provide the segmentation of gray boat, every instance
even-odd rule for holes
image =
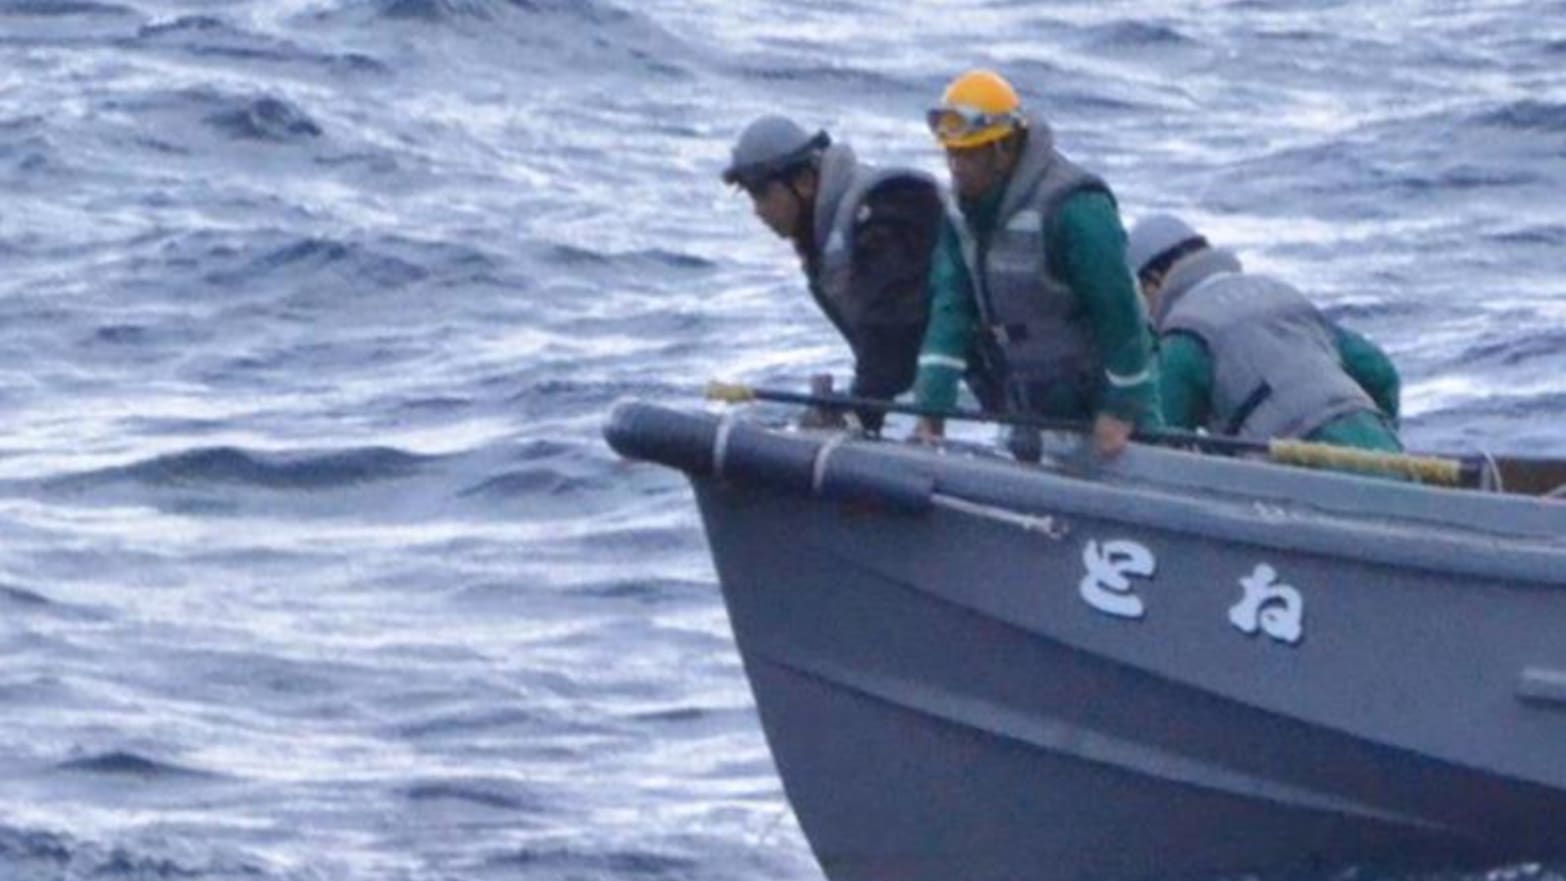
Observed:
[[[958,444],[939,449],[780,428],[629,402],[614,411],[605,434],[620,454],[681,469],[691,479],[760,717],[790,802],[825,873],[835,881],[1132,881],[1380,867],[1396,870],[1467,869],[1566,857],[1566,505],[1538,496],[1424,486],[1139,445],[1107,465],[1084,452],[1075,434],[1044,434],[1044,459],[1034,466]],[[1541,496],[1566,479],[1558,463],[1501,460],[1489,471]]]

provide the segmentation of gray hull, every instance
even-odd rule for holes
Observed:
[[[820,436],[718,428],[713,418],[634,406],[618,410],[609,437],[622,452],[680,467],[692,476],[740,649],[784,785],[815,852],[832,881],[1187,878],[1357,865],[1459,869],[1566,855],[1566,552],[1562,512],[1540,501],[1446,491],[1139,448],[1103,473],[1072,468],[1072,440],[1051,439],[1057,458],[1044,468],[860,442],[828,446]]]

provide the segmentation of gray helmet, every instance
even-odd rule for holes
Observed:
[[[1195,229],[1179,218],[1169,214],[1153,214],[1138,221],[1129,233],[1127,249],[1127,264],[1134,276],[1139,276],[1152,265],[1178,249],[1192,249],[1206,246],[1207,242]]]
[[[752,187],[776,178],[798,167],[814,163],[832,141],[824,130],[812,136],[790,119],[776,115],[766,115],[755,120],[745,128],[732,149],[730,163],[721,175],[724,182],[733,185]]]

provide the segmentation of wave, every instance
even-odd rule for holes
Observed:
[[[262,861],[236,854],[215,856],[199,863],[190,863],[188,846],[179,848],[179,857],[142,851],[143,845],[109,844],[81,840],[72,836],[43,830],[0,826],[0,868],[5,869],[5,879],[63,879],[67,878],[124,879],[128,881],[154,881],[158,879],[227,879],[276,877]],[[151,846],[161,850],[169,845],[160,843]]]
[[[1502,338],[1488,339],[1467,347],[1454,359],[1454,366],[1467,368],[1483,365],[1508,367],[1542,359],[1561,358],[1566,351],[1566,330],[1555,330],[1548,329],[1530,332],[1518,330],[1510,332]]]
[[[75,17],[90,16],[113,17],[128,17],[137,15],[136,10],[122,5],[96,2],[88,0],[13,0],[0,6],[0,17],[15,16],[46,17]]]
[[[1555,134],[1566,133],[1566,104],[1528,99],[1515,102],[1495,110],[1480,114],[1473,120],[1479,124],[1512,130]]]
[[[173,90],[151,90],[126,96],[113,96],[103,99],[99,110],[135,118],[137,122],[136,142],[163,152],[186,153],[190,148],[183,142],[203,127],[230,141],[253,142],[272,146],[316,143],[326,135],[324,128],[305,111],[285,98],[264,92],[247,94],[208,87],[192,87]]]
[[[306,18],[320,24],[367,17],[395,22],[413,22],[460,27],[469,23],[482,23],[484,37],[513,36],[531,44],[577,45],[600,55],[603,50],[618,48],[664,72],[682,72],[668,60],[681,53],[684,43],[643,14],[603,0],[341,0],[336,7],[310,13]]]
[[[1566,225],[1558,224],[1536,224],[1485,235],[1487,240],[1508,244],[1532,244],[1555,245],[1566,244]]]
[[[1251,11],[1267,14],[1275,14],[1293,9],[1308,12],[1318,12],[1351,5],[1350,0],[1230,0],[1225,9],[1225,14],[1232,14],[1244,11]]]
[[[457,496],[464,498],[521,498],[568,495],[603,486],[608,482],[602,479],[597,480],[573,476],[553,468],[541,467],[507,472],[488,479],[478,484],[459,490]]]
[[[1541,176],[1522,167],[1510,168],[1489,167],[1468,163],[1459,163],[1443,170],[1432,179],[1421,176],[1410,176],[1405,179],[1415,192],[1425,188],[1458,190],[1458,191],[1499,187],[1526,187],[1541,182]]]
[[[741,78],[760,82],[828,86],[856,95],[888,99],[901,95],[926,97],[929,91],[925,83],[911,79],[902,78],[871,69],[835,64],[802,64],[778,58],[761,63],[740,64],[733,72]]]
[[[560,441],[544,439],[533,439],[521,444],[514,454],[515,458],[521,461],[535,461],[554,458],[566,455],[577,449],[577,446]]]
[[[715,268],[718,264],[705,258],[658,248],[616,253],[591,249],[574,245],[557,244],[548,247],[542,257],[545,262],[567,267],[588,265],[595,266],[621,265],[629,267],[664,268],[684,270],[705,270]]]
[[[686,881],[700,876],[701,863],[690,858],[641,850],[584,851],[567,848],[538,848],[528,847],[504,857],[496,857],[486,861],[495,868],[518,867],[555,873],[561,876],[584,874],[617,878],[665,878]]]
[[[261,96],[244,100],[237,106],[209,114],[204,120],[212,127],[236,139],[272,142],[285,142],[322,137],[323,129],[303,111],[286,100],[271,96]]]
[[[153,331],[146,326],[133,324],[115,323],[96,328],[92,334],[92,340],[96,342],[117,345],[139,346],[147,344],[153,337]]]
[[[47,132],[47,119],[40,115],[25,115],[6,120],[0,120],[0,161],[18,171],[23,173],[22,178],[33,180],[43,171],[64,171],[64,166],[60,164],[57,147]]]
[[[54,602],[41,594],[28,589],[8,585],[0,584],[0,601],[8,604],[38,608],[55,606]]]
[[[385,291],[424,282],[439,274],[441,278],[467,283],[495,278],[502,269],[499,260],[466,245],[391,237],[366,242],[319,237],[288,238],[279,242],[269,235],[265,241],[249,243],[244,250],[236,250],[231,241],[192,242],[207,255],[195,255],[196,259],[219,261],[227,265],[206,271],[203,281],[227,291],[256,284],[291,281],[302,291],[308,289],[302,278],[329,272],[351,283]]]
[[[1391,299],[1384,299],[1375,301],[1367,301],[1331,304],[1323,307],[1321,311],[1326,317],[1335,322],[1365,322],[1395,318],[1415,318],[1426,313],[1428,306],[1423,303]]]
[[[387,19],[410,19],[434,22],[474,19],[489,21],[501,18],[509,14],[554,15],[567,17],[591,24],[604,25],[624,23],[637,19],[632,12],[595,0],[371,0],[375,13]]]
[[[106,620],[107,615],[103,610],[90,606],[54,599],[33,589],[11,584],[0,584],[0,610],[9,609],[11,614],[19,615],[26,613],[45,615],[53,618],[92,621]]]
[[[148,779],[208,778],[219,776],[213,773],[150,758],[131,751],[116,750],[59,762],[55,767],[60,770],[104,775],[127,776]]]
[[[45,831],[19,829],[0,825],[0,865],[18,867],[24,864],[53,864],[63,873],[66,867],[74,863],[77,852],[76,846],[66,837]]]
[[[558,414],[587,406],[604,407],[623,397],[653,399],[671,396],[688,398],[694,394],[700,394],[699,387],[694,384],[683,386],[650,378],[602,381],[587,381],[555,378],[540,381],[520,380],[524,388],[508,396],[505,402],[509,405],[523,405],[536,404]],[[497,385],[514,386],[520,381],[514,376],[498,376],[492,381]]]
[[[521,5],[510,0],[377,0],[376,12],[387,19],[413,19],[433,22],[467,18],[493,19],[510,7]]]
[[[0,119],[0,137],[8,137],[14,134],[25,136],[31,136],[41,131],[48,121],[47,117],[41,114],[24,114],[5,119]]]
[[[1124,48],[1128,49],[1151,50],[1191,47],[1199,45],[1197,41],[1188,37],[1172,26],[1166,24],[1141,21],[1120,21],[1114,23],[1094,26],[1085,30],[1086,44],[1106,49]]]
[[[669,526],[640,526],[605,530],[594,534],[589,540],[596,553],[607,555],[621,554],[620,559],[636,559],[645,555],[672,553],[679,551],[701,551],[704,547],[703,538],[682,523]]]
[[[315,453],[285,453],[252,451],[228,445],[162,455],[134,464],[51,479],[49,485],[76,489],[126,480],[150,485],[243,484],[273,489],[316,490],[401,478],[417,471],[429,458],[386,447],[366,447]]]
[[[325,265],[345,261],[353,254],[354,248],[348,244],[330,239],[307,238],[294,240],[284,245],[270,249],[251,259],[241,271],[247,276],[263,274],[302,263]],[[235,280],[225,275],[209,276],[209,280],[223,282]]]
[[[712,596],[716,586],[706,582],[668,578],[647,577],[621,580],[594,584],[583,589],[581,593],[586,596],[616,601],[629,600],[645,605],[661,604],[694,597],[698,598]]]
[[[495,810],[513,812],[541,812],[544,806],[539,798],[528,792],[520,791],[514,783],[474,780],[433,780],[408,786],[402,792],[403,797],[414,803],[447,802],[458,802]]]
[[[303,62],[326,68],[337,73],[362,73],[385,74],[390,72],[390,67],[371,56],[356,52],[336,54],[312,51],[292,42],[250,32],[221,17],[210,15],[186,15],[142,24],[133,38],[120,42],[127,48],[174,49],[198,56],[239,60],[285,63]]]
[[[339,0],[339,6],[307,14],[306,19],[320,25],[343,24],[356,27],[376,21],[442,27],[490,41],[519,41],[536,51],[521,57],[521,63],[558,67],[562,53],[575,55],[570,64],[613,72],[612,53],[616,53],[649,72],[686,78],[690,72],[674,60],[690,54],[691,48],[681,39],[641,13],[601,0]],[[513,57],[515,47],[505,47]]]
[[[519,729],[536,730],[555,726],[557,720],[542,718],[539,714],[518,708],[473,710],[468,709],[439,713],[419,721],[403,723],[395,727],[396,735],[412,740],[453,737],[464,737],[476,732],[500,729]]]
[[[651,723],[662,723],[685,724],[701,721],[711,715],[710,711],[695,707],[683,707],[667,710],[649,711],[632,714],[630,718],[638,722]]]
[[[1416,421],[1422,426],[1435,422],[1452,421],[1469,428],[1475,433],[1484,430],[1479,424],[1481,420],[1537,418],[1548,422],[1548,415],[1566,411],[1566,392],[1548,392],[1528,395],[1493,395],[1438,408],[1419,414]]]

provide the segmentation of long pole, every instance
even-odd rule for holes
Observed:
[[[1231,454],[1248,452],[1266,455],[1274,461],[1302,466],[1354,470],[1401,476],[1424,483],[1458,485],[1474,482],[1478,467],[1456,459],[1364,450],[1295,440],[1277,439],[1265,442],[1204,435],[1192,432],[1166,429],[1155,431],[1136,430],[1132,438],[1146,443]],[[843,410],[868,410],[943,419],[1023,426],[1044,430],[1082,433],[1091,432],[1091,425],[1085,421],[992,413],[960,408],[940,410],[892,401],[836,394],[809,394],[712,381],[705,390],[707,399],[733,403],[764,401]]]

